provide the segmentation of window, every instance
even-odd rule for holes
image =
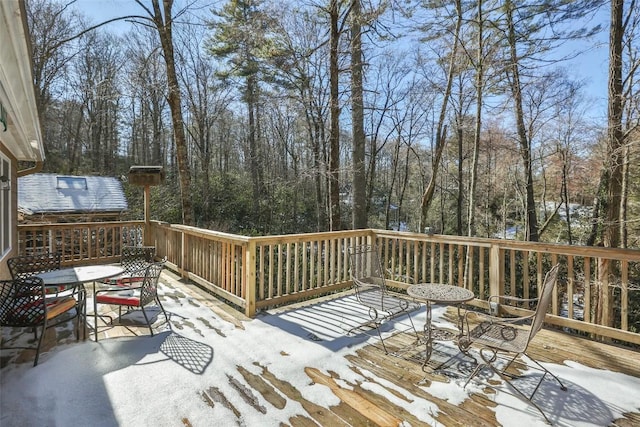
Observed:
[[[0,153],[0,177],[3,177],[0,181],[0,257],[4,256],[9,251],[11,244],[11,208],[10,204],[11,198],[11,194],[10,190],[11,184],[11,178],[10,163],[8,159]]]

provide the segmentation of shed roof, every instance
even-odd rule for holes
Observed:
[[[52,174],[33,174],[18,178],[18,208],[27,214],[48,213],[75,213],[120,212],[128,210],[128,204],[120,181],[113,177],[87,176],[72,176]]]

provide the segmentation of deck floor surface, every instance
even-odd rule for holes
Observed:
[[[424,353],[423,345],[416,345],[416,339],[405,318],[393,323],[394,330],[405,330],[384,341],[390,354],[383,352],[375,331],[366,328],[354,337],[345,332],[362,320],[350,316],[359,310],[352,305],[352,300],[325,297],[317,301],[268,311],[252,321],[192,285],[187,285],[171,272],[162,272],[163,301],[188,299],[190,304],[208,307],[217,318],[232,325],[237,331],[256,321],[266,322],[277,328],[296,328],[304,334],[300,338],[314,342],[333,351],[353,347],[354,351],[345,356],[350,370],[361,380],[355,382],[336,373],[310,364],[303,368],[310,382],[326,386],[337,399],[338,404],[323,406],[309,399],[286,378],[279,377],[270,366],[255,362],[253,366],[237,366],[236,376],[243,381],[230,380],[231,385],[258,412],[284,408],[291,401],[295,401],[305,412],[280,423],[294,427],[313,426],[384,426],[391,425],[418,426],[429,425],[409,409],[419,398],[432,403],[438,408],[430,416],[439,426],[501,426],[496,416],[495,390],[489,387],[473,392],[465,392],[463,387],[467,377],[474,367],[473,361],[460,352],[452,342],[437,342],[426,370],[421,369]],[[562,365],[570,361],[593,369],[606,370],[640,378],[640,351],[593,341],[556,330],[543,329],[532,342],[531,355],[541,362]],[[149,334],[146,325],[140,323],[141,316],[134,316],[120,323],[108,324],[101,320],[99,326],[99,341]],[[231,399],[220,388],[212,386],[198,391],[203,400],[213,407],[222,405],[242,419],[243,415]],[[83,345],[83,341],[77,342],[67,328],[48,331],[42,352],[55,351],[57,345]],[[590,391],[573,389],[578,397],[562,410],[576,413],[577,421],[588,421],[597,407],[585,407],[579,398],[589,399]],[[34,352],[27,350],[0,357],[0,372],[11,364],[30,363]],[[623,414],[608,425],[618,426],[640,426],[640,396],[637,410]],[[455,402],[439,394],[438,384],[446,385],[452,382],[459,384],[463,398]],[[192,320],[172,312],[171,329],[193,328]],[[212,324],[208,332],[225,341],[226,332]],[[197,366],[197,360],[187,360],[190,370],[207,369],[207,365]],[[454,309],[443,308],[443,318],[453,321]],[[93,317],[88,318],[88,339],[93,339]],[[161,327],[165,318],[160,314],[155,316],[154,328]],[[419,319],[423,309],[413,313],[418,330],[423,329]],[[192,425],[188,416],[180,421],[187,426]],[[11,335],[3,330],[3,340],[11,339]],[[544,395],[552,384],[537,391]],[[41,356],[41,364],[47,364],[46,357]],[[487,384],[493,384],[494,379],[486,378]],[[617,386],[612,378],[611,388]],[[256,365],[261,373],[256,374]]]

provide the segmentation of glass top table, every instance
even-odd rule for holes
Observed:
[[[123,269],[119,266],[109,265],[89,265],[87,266],[80,266],[53,270],[37,274],[43,281],[46,286],[54,286],[72,284],[81,284],[89,282],[93,282],[112,277],[117,276],[123,273]]]

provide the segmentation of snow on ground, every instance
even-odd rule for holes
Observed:
[[[278,314],[263,314],[239,328],[225,320],[193,297],[163,286],[165,308],[170,314],[172,327],[160,326],[164,318],[156,312],[156,336],[106,338],[97,343],[91,340],[55,345],[51,351],[41,354],[39,366],[32,367],[30,363],[11,363],[0,371],[0,423],[3,427],[88,425],[95,426],[175,426],[189,424],[193,426],[279,426],[297,415],[308,415],[299,400],[287,398],[284,405],[274,405],[258,393],[246,393],[248,376],[267,373],[299,390],[301,398],[325,408],[339,403],[338,397],[326,386],[313,382],[305,371],[305,367],[314,367],[323,373],[336,372],[340,386],[359,383],[401,406],[428,425],[435,425],[436,405],[378,377],[374,383],[361,376],[374,374],[352,370],[346,356],[377,338],[364,335],[348,336],[346,332],[352,325],[354,316],[362,315],[352,295]],[[560,392],[554,383],[545,381],[536,398],[555,425],[578,426],[606,426],[626,412],[638,412],[640,379],[567,362],[563,365],[547,365],[549,369],[560,376],[569,388],[567,393]],[[498,404],[495,410],[499,423],[506,426],[546,425],[537,411],[506,391],[489,395]],[[459,377],[447,382],[432,382],[427,391],[431,394],[457,404],[468,398],[470,392],[482,392],[482,385],[473,381],[464,389],[465,377]],[[444,309],[434,308],[435,321],[445,323]],[[412,314],[417,325],[424,322],[424,309]]]

